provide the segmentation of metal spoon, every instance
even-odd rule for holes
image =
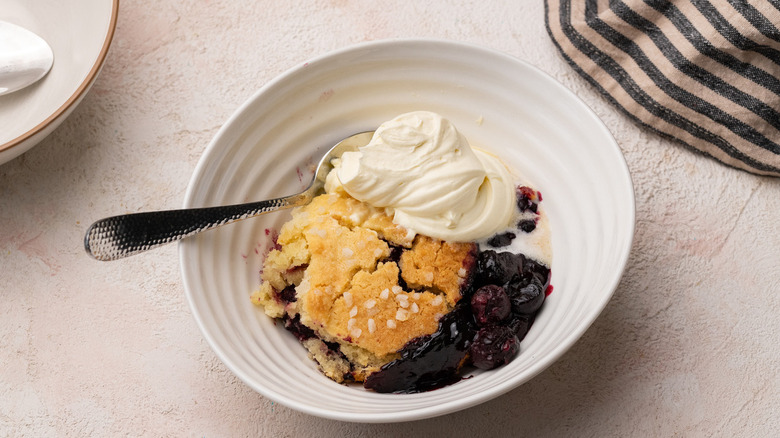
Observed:
[[[38,81],[48,73],[53,63],[53,52],[49,45],[40,37],[34,33],[24,28],[8,22],[0,21],[0,96],[21,89]]]
[[[332,168],[331,160],[368,143],[374,132],[363,132],[346,138],[330,149],[320,161],[311,183],[303,192],[293,195],[269,200],[235,205],[138,213],[109,217],[93,223],[86,232],[84,243],[87,253],[95,259],[103,261],[115,260],[149,250],[213,228],[270,212],[306,204],[323,188],[326,175]]]

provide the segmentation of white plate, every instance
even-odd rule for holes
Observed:
[[[21,90],[0,97],[0,165],[27,151],[53,131],[72,111],[79,103],[92,85],[102,66],[114,33],[118,12],[118,0],[109,1],[103,0],[7,0],[0,6],[0,19],[24,27],[45,39],[54,52],[54,62],[50,71],[42,80]]]
[[[180,243],[180,258],[186,295],[203,334],[220,359],[244,382],[270,399],[309,414],[346,421],[387,422],[420,419],[452,412],[489,400],[522,384],[554,362],[579,338],[606,305],[618,283],[628,257],[634,231],[634,195],[630,176],[620,149],[601,121],[567,89],[529,64],[492,50],[453,42],[424,40],[394,40],[368,43],[331,53],[297,66],[263,87],[228,120],[207,148],[189,184],[184,207],[193,207],[259,200],[297,192],[308,183],[314,163],[329,146],[352,133],[376,128],[380,123],[408,110],[433,110],[452,120],[469,140],[495,152],[541,190],[551,223],[553,244],[552,284],[555,288],[521,347],[520,355],[508,365],[435,391],[410,395],[377,394],[356,386],[338,385],[321,375],[294,337],[249,303],[249,294],[258,287],[261,262],[273,234],[290,215],[283,211],[208,232]]]

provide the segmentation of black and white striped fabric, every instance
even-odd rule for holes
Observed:
[[[729,165],[762,175],[780,176],[780,0],[545,0],[546,24],[550,36],[568,62],[612,103],[643,125],[712,156]]]

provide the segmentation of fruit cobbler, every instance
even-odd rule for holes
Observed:
[[[365,387],[380,392],[420,392],[457,382],[465,371],[473,367],[488,370],[505,364],[518,354],[520,344],[552,288],[550,281],[549,226],[540,205],[542,194],[526,185],[510,185],[510,206],[500,199],[506,218],[487,235],[467,240],[428,236],[399,219],[402,200],[391,206],[357,199],[337,167],[331,173],[325,192],[306,205],[293,210],[292,219],[283,225],[273,248],[263,262],[260,287],[250,299],[297,337],[324,374],[336,382],[361,382]],[[443,158],[420,166],[422,174],[430,174],[430,166],[454,162],[448,154],[460,154],[464,148],[463,139],[446,121],[425,113],[410,113],[397,126],[381,127],[374,136],[388,140],[415,138],[410,147],[418,148],[426,142],[438,141],[446,129],[460,142],[441,153]],[[444,228],[455,229],[454,222],[468,213],[452,213],[448,206]],[[475,189],[482,190],[487,177],[476,174]]]

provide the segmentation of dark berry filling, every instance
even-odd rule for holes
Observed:
[[[518,281],[517,287],[511,287],[509,288],[511,295],[511,308],[515,313],[529,315],[534,313],[539,310],[545,298],[544,292],[541,286],[534,279],[532,282],[526,285],[520,285]]]
[[[289,285],[282,290],[283,291],[278,292],[278,296],[281,301],[285,303],[289,303],[297,301],[297,297],[295,287],[294,285]]]
[[[529,282],[535,280],[542,286],[542,290],[546,290],[550,284],[550,280],[551,272],[549,268],[542,264],[531,259],[526,258],[523,267],[522,273],[523,278],[528,280]]]
[[[300,322],[299,316],[296,315],[294,318],[284,317],[284,327],[289,331],[301,342],[306,340],[317,336],[314,331]]]
[[[511,232],[504,232],[506,233],[501,233],[494,236],[487,240],[487,244],[492,247],[502,247],[507,246],[511,244],[512,240],[516,238],[516,234]]]
[[[471,299],[471,307],[476,323],[482,327],[498,324],[510,315],[512,308],[512,304],[503,287],[491,284],[483,286],[474,292]]]
[[[481,328],[477,333],[469,349],[471,359],[474,366],[481,369],[489,370],[508,363],[515,356],[519,350],[519,342],[514,332],[510,327],[497,325]]]
[[[512,314],[509,321],[508,320],[507,326],[514,332],[517,337],[519,341],[522,341],[528,332],[530,328],[533,321],[533,315]]]
[[[530,211],[536,213],[538,208],[538,204],[541,199],[541,194],[529,187],[525,186],[521,186],[516,189],[517,205],[521,213],[522,212]]]
[[[517,225],[518,229],[519,229],[526,233],[529,233],[535,230],[536,226],[536,220],[534,219],[525,219],[520,221],[519,221]]]
[[[509,363],[519,351],[519,343],[527,334],[546,297],[552,289],[548,267],[521,254],[486,250],[478,253],[472,271],[472,279],[462,289],[463,297],[451,312],[442,317],[436,333],[411,340],[399,352],[401,357],[385,365],[378,371],[369,375],[364,383],[365,387],[380,392],[411,393],[436,389],[460,380],[459,373],[463,366],[469,364],[481,369],[488,370]],[[536,212],[542,194],[527,187],[517,187],[517,205],[521,212]],[[493,248],[508,246],[516,236],[512,231],[493,236],[486,242]],[[536,219],[532,219],[528,225],[523,221],[518,222],[518,231],[531,233],[536,227]],[[390,259],[397,253],[396,260],[401,256],[394,249]]]
[[[487,250],[479,253],[477,259],[477,266],[476,279],[479,285],[493,284],[502,285],[506,283],[522,271],[522,260],[512,253],[508,252],[502,252],[498,253],[493,250]]]
[[[399,263],[401,256],[404,251],[404,247],[394,245],[390,245],[391,251],[389,257],[384,261],[388,262],[392,262]]]

